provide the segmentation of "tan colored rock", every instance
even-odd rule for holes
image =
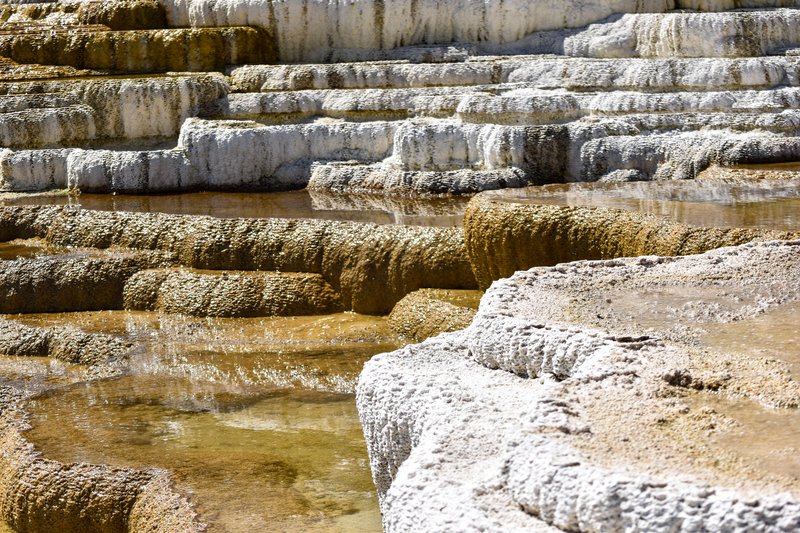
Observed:
[[[127,517],[136,500],[139,490],[153,477],[152,473],[128,469],[82,464],[64,464],[44,459],[34,451],[33,446],[6,422],[0,435],[0,517],[18,532],[55,531],[66,533],[116,533],[126,530]]]
[[[52,243],[69,246],[104,248],[114,247],[165,252],[174,256],[181,265],[199,269],[298,272],[319,273],[341,296],[344,308],[367,314],[386,314],[405,295],[420,288],[475,289],[475,280],[468,262],[461,229],[379,225],[321,220],[251,219],[229,219],[159,214],[87,211],[47,207],[0,208],[0,240],[40,236]]]
[[[0,36],[0,55],[20,63],[69,66],[80,69],[112,70],[123,72],[208,71],[215,71],[234,64],[267,62],[274,59],[272,49],[264,44],[270,42],[264,30],[245,27],[158,30],[65,32],[49,31],[49,27],[43,26],[41,31]]]
[[[12,320],[0,320],[0,354],[10,356],[51,357],[69,363],[91,365],[102,364],[126,358],[130,344],[108,335],[100,334],[90,334],[73,327],[38,328],[26,326]]]
[[[110,2],[96,0],[92,1],[81,2],[77,12],[77,16],[80,23],[90,25],[97,24],[106,26],[113,30],[161,29],[167,27],[166,14],[162,5],[155,0],[118,0]]]
[[[83,257],[55,256],[0,262],[0,314],[79,311],[121,309],[124,283],[137,271],[159,263],[141,254],[128,254],[115,257]]]
[[[478,196],[468,206],[465,215],[465,240],[471,263],[480,287],[485,289],[495,280],[507,277],[515,272],[537,266],[548,266],[580,260],[607,259],[645,255],[659,255],[670,256],[695,254],[716,248],[741,244],[755,240],[776,240],[798,238],[794,233],[759,229],[693,227],[651,215],[607,208],[569,207],[515,203]]]
[[[128,531],[139,533],[170,533],[178,531],[188,533],[202,532],[206,529],[198,522],[198,518],[187,499],[176,492],[169,477],[165,475],[158,475],[142,488],[128,518]]]
[[[421,289],[406,296],[396,305],[389,316],[389,325],[396,333],[415,341],[421,341],[441,333],[457,331],[466,328],[472,321],[476,312],[481,295],[481,291],[462,291],[435,289]]]

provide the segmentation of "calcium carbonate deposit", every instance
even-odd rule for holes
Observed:
[[[800,388],[800,314],[800,0],[0,0],[0,533],[481,531],[800,531]]]

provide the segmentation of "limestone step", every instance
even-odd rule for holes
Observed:
[[[413,120],[382,122],[291,124],[267,127],[253,122],[190,119],[184,124],[177,148],[158,150],[102,150],[66,149],[0,151],[0,190],[29,191],[68,187],[88,192],[140,193],[213,189],[285,190],[307,187],[330,190],[430,194],[478,192],[485,189],[521,186],[533,183],[601,179],[613,170],[607,165],[600,168],[594,155],[604,154],[621,170],[640,169],[642,177],[670,177],[659,166],[672,158],[674,177],[689,178],[704,169],[679,162],[695,149],[719,146],[723,139],[753,139],[751,157],[778,162],[794,153],[782,149],[800,139],[800,110],[788,109],[776,113],[736,111],[726,112],[645,113],[603,117],[588,116],[568,123],[531,125],[475,124],[452,120]],[[682,141],[694,143],[687,151],[679,147]],[[745,162],[729,157],[729,164]]]
[[[777,135],[755,131],[735,132],[722,130],[716,131],[673,132],[643,136],[617,136],[591,140],[581,147],[581,162],[582,172],[575,180],[593,181],[627,172],[629,180],[656,179],[691,179],[714,163],[726,165],[761,163],[778,163],[800,159],[800,137]]]
[[[113,336],[96,333],[86,333],[75,327],[67,326],[42,328],[26,326],[14,320],[0,319],[0,354],[7,356],[38,357],[50,357],[68,363],[90,365],[103,364],[121,360],[127,357],[130,347],[129,343]]]
[[[800,108],[800,88],[791,87],[772,90],[648,93],[628,91],[588,94],[584,93],[566,94],[562,91],[514,90],[497,95],[483,93],[463,96],[457,108],[458,116],[462,121],[472,123],[516,124],[533,124],[567,122],[588,116],[619,116],[631,114],[655,114],[697,112],[707,113],[720,112],[771,112]]]
[[[235,119],[255,119],[259,121],[296,121],[315,116],[322,116],[352,120],[400,119],[415,115],[446,116],[452,115],[465,95],[484,92],[493,93],[506,86],[500,85],[477,85],[458,87],[435,87],[384,89],[345,89],[282,91],[265,93],[233,93],[219,100],[211,116]]]
[[[11,112],[0,114],[0,146],[9,147],[31,147],[68,145],[95,138],[96,132],[94,111],[90,106],[83,104],[77,104],[64,107],[35,109]]]
[[[313,117],[328,117],[354,121],[385,119],[399,120],[416,116],[445,118],[455,115],[465,123],[520,125],[562,123],[592,116],[623,116],[629,114],[647,114],[704,113],[689,122],[711,124],[716,120],[709,114],[716,112],[749,113],[797,109],[800,105],[800,89],[790,87],[772,90],[646,93],[630,91],[620,91],[605,93],[566,93],[560,90],[543,90],[524,88],[524,84],[501,84],[487,86],[398,89],[320,90],[232,94],[219,100],[211,116],[254,119],[260,122],[276,124],[306,120]],[[668,127],[671,121],[662,118],[663,127]]]
[[[770,9],[760,10],[713,13],[626,14],[616,20],[592,25],[563,39],[562,50],[553,49],[550,43],[543,47],[536,42],[536,35],[532,36],[531,49],[529,53],[534,51],[560,53],[568,56],[609,58],[628,57],[757,57],[781,52],[787,48],[797,47],[800,42],[800,9]]]
[[[418,64],[395,61],[352,63],[272,65],[250,65],[233,68],[229,71],[232,87],[239,92],[291,91],[313,89],[342,89],[436,87],[495,84],[503,81],[504,71],[520,66],[522,59],[490,61],[474,61],[458,63],[430,63]]]
[[[341,295],[343,308],[369,314],[385,314],[407,293],[423,287],[471,289],[476,285],[466,256],[461,229],[380,225],[305,219],[221,219],[199,216],[77,210],[66,207],[0,207],[0,240],[41,237],[56,246],[73,246],[105,249],[117,247],[133,250],[158,252],[155,259],[163,261],[166,256],[176,264],[199,269],[298,272],[319,273]],[[17,270],[32,278],[38,276],[33,268],[20,265]],[[12,277],[6,276],[8,291],[21,285]]]
[[[0,261],[0,313],[6,314],[29,313],[42,313],[115,309],[121,309],[124,284],[129,277],[139,270],[158,265],[148,254],[108,254],[104,257],[99,252],[83,257],[63,256],[23,258],[12,261]]]
[[[179,146],[184,151],[191,164],[191,168],[209,188],[228,187],[232,184],[242,187],[265,188],[302,188],[307,182],[311,162],[318,160],[356,160],[374,162],[379,161],[391,155],[393,138],[399,123],[387,122],[308,124],[265,126],[253,122],[237,121],[209,121],[198,119],[189,119],[181,130]]]
[[[227,93],[227,86],[221,78],[212,76],[174,76],[170,77],[126,79],[115,78],[82,80],[77,82],[52,82],[0,85],[0,93],[4,90],[9,94],[0,98],[0,147],[28,148],[52,145],[63,146],[78,146],[87,141],[109,139],[135,139],[149,137],[176,136],[184,119],[197,114]],[[58,91],[39,94],[39,91]]]
[[[54,31],[47,24],[37,28],[26,32],[14,31],[0,35],[0,55],[21,63],[68,66],[80,69],[93,69],[135,73],[178,71],[218,71],[229,65],[269,61],[275,59],[265,31],[250,27],[120,31],[109,31],[102,28],[92,28],[89,32],[82,28],[71,31]]]
[[[42,2],[38,0],[34,2],[23,2],[3,3],[0,7],[0,17],[6,29],[13,26],[36,27],[36,22],[62,28],[66,26],[101,26],[106,29],[119,30],[157,29],[167,27],[165,9],[155,0],[119,0],[110,2],[99,0]]]
[[[617,27],[613,21],[589,31],[598,51],[614,50],[615,46],[627,51],[624,40],[607,37],[615,30],[624,32],[628,42],[641,35],[643,43],[652,33],[676,23],[685,31],[699,35],[710,32],[709,42],[723,31],[737,31],[742,24],[753,30],[760,28],[761,15],[756,16],[759,22],[736,22],[753,16],[731,13],[709,14],[681,13],[661,15],[676,8],[716,12],[738,8],[800,7],[796,0],[690,0],[684,1],[664,0],[564,1],[560,2],[517,0],[506,1],[499,7],[463,0],[438,1],[434,0],[366,0],[359,2],[357,10],[346,8],[344,4],[304,0],[298,3],[246,0],[161,0],[171,25],[195,27],[253,25],[269,29],[274,34],[279,60],[287,62],[347,61],[363,57],[365,50],[382,51],[410,45],[437,43],[457,43],[476,44],[490,50],[500,47],[547,45],[555,52],[572,30],[603,21],[616,14],[629,14]],[[770,44],[793,38],[791,27],[786,29],[786,36],[769,15],[762,15],[770,21],[763,23],[772,33],[765,33],[765,42]],[[677,51],[690,50],[697,42],[673,43],[666,41],[666,46]],[[539,32],[550,32],[534,43],[526,42],[525,38]],[[639,16],[654,19],[650,23],[629,22]],[[726,23],[705,23],[704,15],[710,20],[735,21]],[[737,46],[749,51],[749,46]]]
[[[67,106],[80,104],[81,102],[77,95],[70,93],[46,93],[42,94],[24,94],[4,96],[0,96],[0,113],[7,113],[31,109],[52,108],[62,108]]]
[[[542,89],[566,89],[580,91],[626,90],[631,91],[677,91],[753,89],[800,85],[800,57],[720,58],[631,58],[605,59],[544,56],[478,58],[462,63],[445,64],[385,62],[285,65],[248,65],[229,70],[231,86],[235,92],[293,91],[319,89],[373,89],[474,86],[514,83]]]
[[[384,164],[354,164],[346,162],[313,164],[307,188],[312,191],[328,191],[340,193],[356,194],[425,195],[452,194],[468,194],[510,187],[522,187],[534,181],[519,168],[503,168],[492,170],[477,170],[467,169],[444,171],[411,171]]]
[[[329,314],[343,310],[341,298],[319,274],[295,273],[216,271],[199,271],[183,269],[166,270],[145,270],[133,275],[124,286],[124,305],[126,309],[139,310],[153,310],[197,316],[222,317],[290,316]]]
[[[560,88],[579,91],[605,91],[616,90],[639,91],[686,91],[751,89],[784,86],[800,86],[800,58],[788,57],[762,57],[758,58],[623,59],[543,58],[536,61],[529,61],[509,73],[507,81],[513,83],[530,83],[540,88]]]

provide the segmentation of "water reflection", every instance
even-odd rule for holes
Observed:
[[[301,218],[350,221],[383,224],[396,224],[441,227],[456,227],[462,224],[464,210],[469,198],[463,197],[435,198],[393,198],[371,195],[340,195],[323,192],[302,190],[270,193],[249,192],[245,193],[219,192],[205,192],[159,195],[66,194],[62,191],[49,194],[24,195],[18,194],[0,196],[0,205],[73,205],[85,209],[110,211],[157,212],[163,213],[212,216],[220,218]]]
[[[174,471],[178,489],[189,496],[212,531],[379,531],[380,517],[353,395],[357,377],[364,362],[376,353],[398,348],[402,343],[389,331],[385,319],[346,313],[326,316],[252,319],[203,319],[151,313],[99,312],[13,316],[28,325],[74,324],[88,331],[110,333],[135,342],[129,375],[54,389],[29,402],[33,429],[25,435],[48,457],[67,462],[106,463],[136,467],[162,467]]]
[[[513,189],[483,193],[492,198],[513,202],[579,207],[584,206],[614,208],[647,213],[670,218],[690,225],[710,227],[748,227],[795,231],[800,229],[800,179],[788,180],[766,180],[733,183],[701,180],[627,183],[581,183]]]
[[[19,258],[29,258],[44,255],[50,255],[56,252],[57,249],[49,245],[43,239],[18,239],[0,243],[0,260],[13,260]]]

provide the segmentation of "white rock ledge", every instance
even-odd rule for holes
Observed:
[[[465,331],[439,336],[395,352],[377,356],[366,365],[358,384],[357,401],[387,531],[596,531],[797,531],[800,526],[799,484],[752,469],[753,464],[706,441],[712,419],[722,426],[723,414],[691,402],[734,396],[742,401],[790,405],[782,411],[795,412],[800,388],[787,374],[783,363],[698,347],[694,341],[703,325],[750,319],[781,305],[799,301],[800,241],[750,244],[683,258],[642,258],[580,263],[531,270],[495,283],[485,296],[475,322]],[[640,291],[678,295],[657,301],[664,313],[683,314],[683,328],[648,328],[624,312]],[[695,300],[736,293],[723,304],[708,305],[701,321],[691,316]],[[722,382],[715,394],[696,391],[717,378]],[[695,384],[677,383],[675,375],[697,380]]]

